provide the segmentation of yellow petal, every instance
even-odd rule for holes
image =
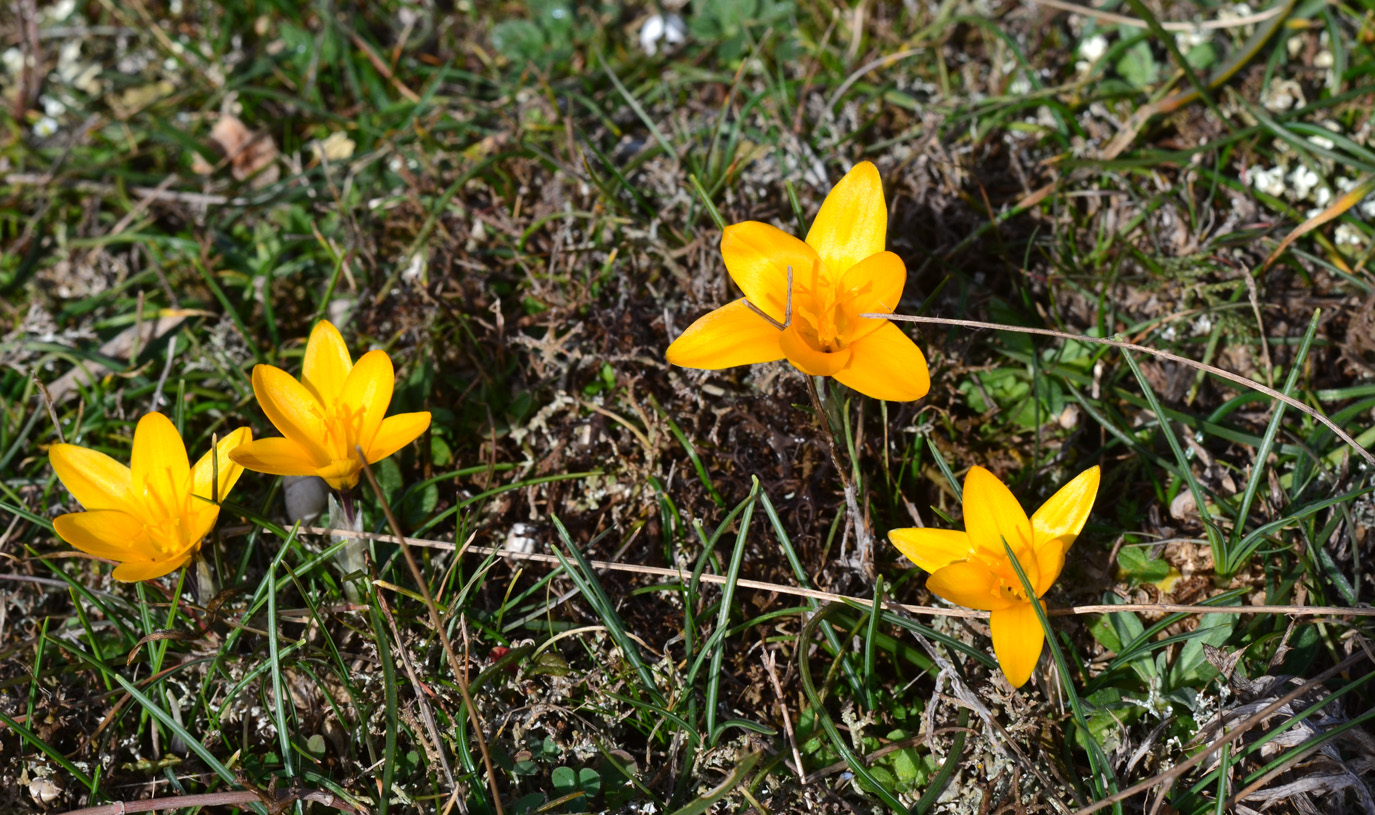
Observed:
[[[185,509],[185,501],[189,487],[190,467],[184,443],[174,424],[163,414],[155,412],[143,416],[136,426],[131,457],[131,471],[134,493],[142,502],[148,518],[168,518],[179,517]]]
[[[1010,607],[992,611],[990,621],[994,650],[1000,667],[1013,688],[1020,688],[1029,679],[1037,664],[1044,644],[1044,633],[1034,609],[1030,603],[1019,603]]]
[[[846,317],[851,323],[848,333],[848,340],[853,343],[890,322],[885,320],[858,317],[866,313],[890,313],[896,311],[904,289],[907,276],[905,265],[899,256],[891,252],[881,252],[862,260],[844,273],[840,282],[840,295],[846,299]]]
[[[394,368],[387,354],[380,350],[373,350],[364,355],[355,365],[349,375],[340,394],[340,401],[349,407],[351,416],[356,423],[350,436],[350,449],[354,443],[367,449],[385,415],[392,397],[395,379]],[[343,454],[350,458],[356,458],[356,450],[348,449]]]
[[[669,363],[683,367],[711,370],[780,360],[784,355],[780,346],[780,331],[765,319],[749,309],[744,297],[699,318],[667,348],[666,358]]]
[[[973,546],[990,559],[1008,563],[1002,575],[1009,585],[1019,588],[1020,584],[1006,556],[1003,540],[1012,548],[1030,583],[1034,586],[1038,585],[1039,574],[1033,548],[1030,522],[1020,505],[1007,487],[995,476],[984,468],[975,466],[967,473],[963,494],[963,507],[965,527]]]
[[[753,221],[730,225],[724,230],[721,242],[721,252],[729,274],[748,300],[779,322],[784,322],[788,289],[788,266],[793,268],[795,290],[801,286],[810,287],[813,274],[821,271],[820,259],[815,250],[803,241],[771,225]]]
[[[351,459],[338,459],[316,470],[313,474],[326,481],[331,488],[340,491],[350,489],[358,484],[362,465],[356,457]]]
[[[808,233],[806,241],[821,257],[833,279],[837,279],[854,265],[874,254],[884,251],[886,234],[887,212],[880,175],[872,163],[865,161],[854,166],[827,196]]]
[[[874,398],[890,401],[911,401],[926,396],[930,386],[929,372],[922,351],[897,325],[889,321],[882,321],[880,327],[849,347],[852,353],[849,366],[833,375],[836,379],[854,390]]]
[[[1001,584],[997,575],[980,563],[973,561],[958,561],[938,569],[927,578],[927,589],[949,602],[975,609],[986,610],[1005,608],[1018,601],[999,589]]]
[[[254,367],[252,380],[255,394],[262,409],[276,429],[292,441],[320,466],[333,458],[325,446],[326,430],[322,416],[323,408],[314,395],[286,372],[273,366],[260,364]]]
[[[934,572],[957,561],[964,560],[970,556],[970,546],[967,534],[963,531],[928,528],[901,528],[891,530],[888,534],[890,542],[918,567],[928,572]]]
[[[800,323],[796,321],[781,333],[779,342],[783,353],[791,364],[809,375],[818,376],[833,376],[851,362],[853,352],[850,347],[844,347],[832,352],[818,351],[807,342],[800,330]]]
[[[54,519],[54,529],[62,539],[80,551],[99,557],[121,561],[133,556],[146,555],[148,551],[140,548],[140,540],[146,545],[147,539],[143,534],[144,524],[141,518],[119,510],[93,510],[85,512],[65,514]]]
[[[128,582],[133,582],[154,579],[170,573],[185,564],[190,558],[191,553],[189,551],[181,555],[163,560],[155,561],[132,561],[124,562],[115,569],[112,576],[117,580]]]
[[[1100,483],[1100,467],[1094,466],[1083,472],[1061,488],[1036,511],[1031,518],[1035,539],[1035,550],[1042,577],[1037,585],[1038,596],[1046,591],[1058,576],[1063,567],[1065,553],[1081,531],[1093,506]]]
[[[323,320],[316,324],[310,335],[304,357],[301,382],[323,405],[329,405],[337,399],[353,364],[343,339],[336,327],[328,321]]]
[[[287,438],[275,437],[251,441],[230,451],[229,456],[234,463],[253,471],[272,475],[290,475],[301,476],[314,474],[319,465],[295,442]]]
[[[243,472],[244,467],[229,458],[232,451],[252,441],[252,434],[250,428],[238,428],[220,439],[213,450],[206,452],[193,466],[191,472],[191,491],[193,498],[190,508],[197,519],[196,527],[200,532],[192,537],[198,540],[208,533],[219,513],[215,500],[224,501]],[[218,484],[214,481],[218,470]]]
[[[83,507],[90,510],[113,509],[135,514],[139,513],[138,502],[132,491],[132,478],[129,468],[103,453],[71,444],[54,444],[49,449],[50,463],[63,484]]]
[[[374,463],[391,455],[421,435],[430,426],[431,416],[429,412],[416,412],[391,416],[383,420],[366,452],[368,463]]]

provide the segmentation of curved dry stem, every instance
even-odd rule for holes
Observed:
[[[1125,341],[1074,334],[1057,330],[960,319],[878,313],[865,313],[861,317],[916,323],[987,329],[1048,336],[1114,347],[1123,350],[1136,351],[1182,364],[1214,375],[1282,402],[1308,415],[1329,429],[1375,468],[1375,457],[1321,412],[1279,391],[1251,380],[1239,374],[1168,352]]]

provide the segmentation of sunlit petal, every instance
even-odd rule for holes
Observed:
[[[998,576],[981,563],[970,561],[958,561],[938,569],[928,577],[926,585],[931,592],[952,603],[976,609],[989,610],[1008,607],[1018,601],[1003,590]]]
[[[135,428],[130,467],[135,495],[142,503],[149,519],[178,517],[185,510],[185,500],[189,486],[190,468],[184,443],[174,424],[164,414],[153,412],[142,417]]]
[[[214,449],[203,455],[191,469],[191,490],[193,498],[189,508],[194,518],[192,540],[198,540],[208,534],[218,514],[218,508],[215,502],[225,500],[244,470],[243,466],[233,461],[230,455],[232,451],[252,441],[251,429],[239,428],[219,439]],[[218,484],[214,479],[218,472]]]
[[[253,471],[272,475],[314,475],[319,465],[300,445],[288,438],[274,437],[251,441],[232,450],[229,455],[233,462]]]
[[[887,214],[881,179],[873,163],[865,161],[854,166],[828,194],[809,231],[805,241],[819,253],[833,280],[837,278],[857,263],[885,249]]]
[[[1061,488],[1037,510],[1030,519],[1034,531],[1036,555],[1042,575],[1036,585],[1038,595],[1045,592],[1059,575],[1063,567],[1065,553],[1081,531],[1094,504],[1100,481],[1100,468],[1096,465],[1086,470]]]
[[[919,347],[894,323],[882,320],[882,326],[849,347],[852,353],[849,366],[835,373],[835,378],[854,390],[874,398],[892,401],[911,401],[925,396],[929,390],[930,380],[926,361]]]
[[[853,352],[851,348],[845,347],[829,352],[820,351],[814,348],[807,342],[799,328],[799,324],[795,322],[780,334],[780,347],[790,363],[805,373],[815,376],[834,376],[851,362]]]
[[[395,415],[384,419],[366,452],[367,458],[370,464],[381,460],[391,455],[421,435],[430,426],[431,418],[430,412],[415,412]]]
[[[965,527],[973,546],[991,559],[1007,562],[1004,540],[1012,549],[1033,586],[1038,583],[1039,575],[1032,545],[1031,526],[1026,514],[1009,489],[995,476],[984,468],[975,466],[967,473],[963,493],[963,507]],[[1020,585],[1009,562],[1004,578],[1012,585]]]
[[[1006,608],[993,610],[990,616],[990,624],[994,649],[1000,667],[1011,685],[1015,688],[1021,687],[1029,679],[1039,660],[1044,643],[1044,633],[1034,609],[1030,603],[1019,603]]]
[[[894,253],[885,251],[869,256],[853,266],[843,274],[839,287],[843,297],[847,299],[848,317],[855,322],[850,331],[850,341],[857,341],[889,321],[861,318],[857,315],[868,313],[891,313],[897,310],[907,278],[907,270],[901,258]]]
[[[220,438],[214,449],[205,453],[192,468],[191,491],[193,495],[208,501],[221,500],[227,497],[243,471],[243,467],[232,460],[230,456],[232,451],[252,441],[252,432],[248,427],[239,428]],[[218,484],[214,484],[214,478],[218,471]]]
[[[328,462],[332,457],[324,445],[327,434],[321,403],[301,383],[279,368],[261,364],[254,367],[252,380],[255,394],[262,409],[277,430],[297,444],[318,465]]]
[[[750,310],[743,297],[698,319],[669,346],[665,355],[668,362],[683,367],[711,370],[779,360],[784,356],[780,346],[780,331],[764,318]]]
[[[131,582],[154,579],[170,573],[185,564],[191,558],[189,549],[186,553],[162,560],[154,561],[128,561],[121,564],[113,570],[113,576],[116,580]]]
[[[113,560],[122,560],[132,556],[147,556],[152,553],[140,547],[140,542],[146,547],[147,539],[143,534],[144,524],[142,519],[128,513],[116,510],[94,510],[85,512],[64,514],[53,520],[54,529],[63,540],[82,552]]]
[[[113,509],[135,514],[140,512],[139,502],[132,491],[132,478],[129,468],[103,453],[71,444],[53,444],[49,450],[50,463],[63,484],[83,507],[90,510]]]
[[[350,421],[355,422],[353,432],[347,434],[350,445],[357,444],[367,449],[385,415],[392,398],[395,376],[393,365],[384,351],[375,350],[367,353],[355,364],[340,394],[340,401],[347,407]],[[349,449],[342,451],[345,456],[356,456],[356,451]],[[337,457],[341,457],[339,451],[335,451]]]
[[[301,383],[324,405],[330,404],[337,399],[352,366],[352,360],[342,337],[336,327],[328,321],[322,320],[315,325],[308,341],[303,361]]]
[[[912,562],[927,572],[934,572],[957,561],[969,558],[971,548],[967,534],[962,531],[931,528],[901,528],[891,530],[888,534],[889,540]]]
[[[752,221],[727,226],[722,235],[721,250],[726,267],[731,277],[750,301],[781,323],[785,317],[787,293],[788,267],[793,267],[794,288],[809,284],[814,269],[821,270],[819,255],[808,244],[771,225]]]
[[[336,460],[316,470],[314,474],[327,482],[332,489],[339,490],[351,489],[359,482],[362,463],[356,458]]]

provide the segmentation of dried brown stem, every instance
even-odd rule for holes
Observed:
[[[409,544],[387,502],[378,482],[367,461],[363,450],[360,446],[356,450],[362,463],[362,468],[384,514],[419,590],[433,626],[453,672],[469,717],[472,723],[475,739],[482,757],[492,796],[492,802],[497,815],[504,814],[494,768],[482,729],[481,721],[469,691],[466,672],[461,666],[450,641],[426,581],[418,566]]]

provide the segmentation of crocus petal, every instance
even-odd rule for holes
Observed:
[[[856,342],[889,322],[885,320],[858,317],[866,313],[893,313],[898,307],[907,277],[905,265],[899,256],[892,252],[885,251],[865,258],[843,274],[839,288],[843,297],[850,298],[847,304],[848,318],[853,321],[849,334],[850,342]]]
[[[1041,578],[1036,587],[1039,595],[1045,592],[1059,575],[1063,567],[1065,553],[1081,531],[1093,506],[1100,483],[1100,467],[1094,466],[1083,472],[1064,486],[1038,509],[1030,519],[1034,531],[1036,555],[1041,572]]]
[[[315,325],[308,340],[303,362],[301,384],[313,394],[322,405],[331,404],[337,399],[353,364],[351,357],[340,333],[332,323],[323,319]]]
[[[179,516],[183,511],[189,483],[190,467],[184,443],[174,424],[163,414],[154,412],[143,416],[136,426],[131,457],[131,471],[134,493],[142,502],[148,518],[167,518]]]
[[[255,395],[262,409],[276,429],[294,442],[314,461],[321,465],[333,458],[324,446],[327,434],[323,416],[323,409],[316,397],[299,382],[284,371],[273,366],[260,364],[254,367],[252,379]]]
[[[1033,587],[1038,583],[1039,575],[1032,546],[1031,526],[1026,514],[1009,489],[995,476],[984,468],[975,466],[967,473],[963,493],[964,522],[973,546],[992,559],[1006,562],[1005,540],[1015,554]],[[1020,585],[1009,562],[1004,578],[1013,586]]]
[[[888,534],[890,542],[906,557],[923,570],[932,573],[957,561],[969,558],[971,548],[967,534],[962,531],[931,528],[901,528],[891,530]]]
[[[232,451],[252,441],[252,434],[250,428],[239,428],[219,439],[213,450],[206,452],[191,469],[191,492],[193,499],[190,508],[199,521],[195,525],[199,533],[194,539],[203,538],[219,513],[215,500],[224,501],[244,470],[243,466],[233,461],[230,456]],[[214,481],[218,472],[218,484]]]
[[[1000,667],[1011,685],[1018,689],[1029,679],[1037,664],[1044,644],[1044,633],[1034,609],[1030,603],[1019,603],[1008,608],[993,610],[990,617],[993,646]]]
[[[764,318],[750,310],[745,299],[741,298],[698,319],[673,342],[665,352],[668,363],[689,368],[716,370],[735,366],[775,361],[783,358],[780,342],[781,332]]]
[[[837,277],[867,257],[885,251],[887,212],[880,175],[874,165],[866,160],[854,166],[828,194],[808,233],[806,241],[821,257],[830,274]]]
[[[144,530],[144,523],[141,518],[119,510],[94,510],[61,515],[54,520],[54,528],[59,536],[78,550],[99,557],[115,560],[123,560],[136,553],[142,554],[137,547]]]
[[[90,510],[111,509],[137,514],[141,511],[132,489],[132,478],[129,468],[103,453],[71,444],[53,444],[49,450],[50,463],[63,484],[83,507]]]
[[[349,408],[351,419],[356,423],[349,441],[362,446],[366,451],[384,417],[392,397],[395,379],[394,368],[387,354],[380,350],[374,350],[365,354],[353,367],[340,393],[340,401]],[[357,458],[356,450],[348,449],[340,456],[339,451],[335,451],[337,457]]]
[[[362,466],[361,461],[355,457],[350,459],[338,459],[316,470],[314,474],[327,482],[331,488],[340,491],[353,488],[359,481],[359,476]]]
[[[231,461],[253,471],[271,475],[314,475],[316,470],[320,466],[300,445],[288,438],[275,437],[251,441],[232,450],[229,454]]]
[[[430,412],[416,412],[394,415],[383,420],[366,452],[367,459],[370,464],[381,460],[391,455],[421,435],[430,426],[431,418]]]
[[[999,588],[1001,584],[998,576],[981,563],[973,561],[958,561],[938,569],[928,577],[926,585],[931,592],[954,604],[976,609],[989,610],[1005,608],[1019,601]]]
[[[919,347],[894,323],[882,320],[880,327],[849,347],[852,352],[849,366],[835,373],[835,378],[854,390],[874,398],[890,401],[911,401],[926,396],[930,386],[929,373],[925,359]]]
[[[788,266],[793,268],[794,288],[811,285],[813,274],[821,274],[822,266],[816,251],[806,243],[771,225],[750,221],[725,227],[721,242],[721,252],[728,272],[748,300],[779,322],[784,322],[788,292]]]
[[[117,581],[132,582],[154,579],[170,573],[185,564],[190,558],[190,551],[184,554],[163,560],[153,561],[126,561],[114,569],[113,576]]]
[[[804,338],[799,329],[799,323],[795,322],[781,333],[779,341],[783,353],[790,363],[805,373],[815,376],[833,376],[851,362],[853,352],[850,347],[844,347],[832,352],[817,351]]]

